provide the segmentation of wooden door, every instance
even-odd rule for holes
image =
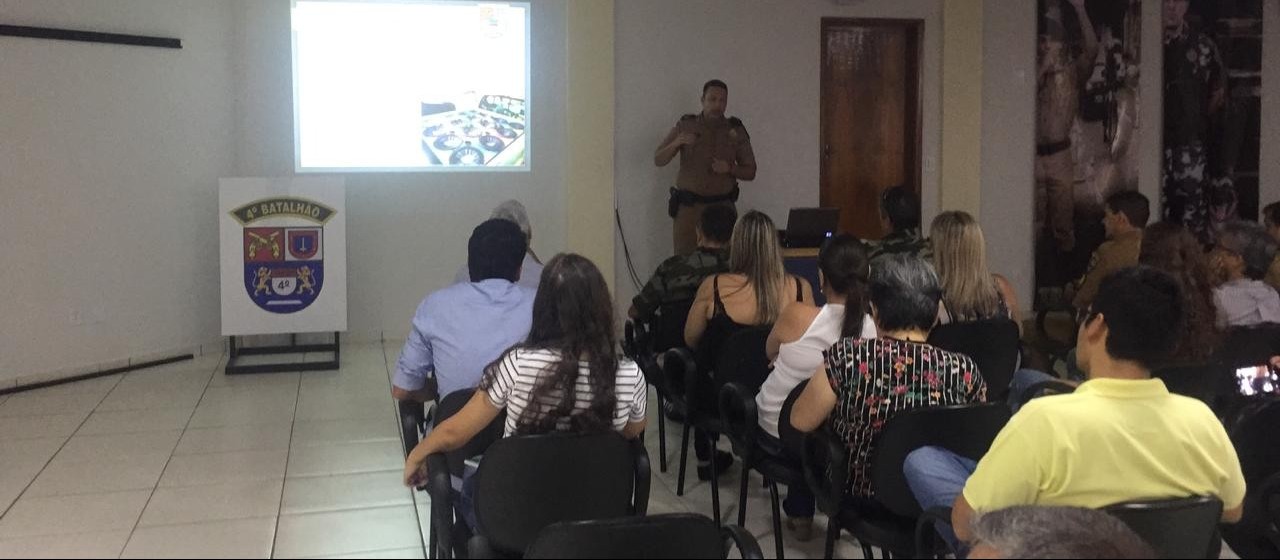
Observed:
[[[882,230],[879,208],[880,194],[894,185],[905,185],[920,196],[921,154],[920,60],[923,22],[919,20],[861,19],[824,18],[821,25],[822,48],[821,101],[821,145],[820,202],[822,206],[841,208],[841,231],[866,239],[879,239],[889,232]]]

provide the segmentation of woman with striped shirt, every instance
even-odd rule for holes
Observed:
[[[544,268],[534,303],[532,325],[528,341],[509,350],[486,369],[479,390],[460,412],[440,424],[412,451],[406,461],[404,481],[409,487],[419,486],[426,480],[425,461],[429,455],[459,449],[488,425],[505,409],[507,413],[504,435],[533,435],[553,432],[596,433],[614,430],[630,439],[641,435],[646,423],[647,384],[634,362],[618,359],[611,297],[600,270],[589,260],[573,253],[555,256]],[[463,509],[467,516],[468,485],[464,482]]]

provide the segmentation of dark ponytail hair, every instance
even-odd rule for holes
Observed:
[[[869,258],[866,246],[856,237],[846,234],[842,234],[831,239],[824,244],[819,253],[818,264],[825,280],[836,293],[847,297],[847,301],[841,329],[841,338],[856,338],[861,336],[863,322],[867,307],[867,294],[869,271]]]

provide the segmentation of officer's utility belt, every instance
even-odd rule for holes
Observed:
[[[736,184],[729,193],[721,195],[707,196],[697,194],[693,192],[675,187],[670,187],[669,208],[669,216],[673,218],[677,216],[680,206],[687,206],[713,204],[724,202],[737,202],[740,195],[740,189]]]

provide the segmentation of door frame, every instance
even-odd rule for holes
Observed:
[[[904,184],[916,194],[918,200],[923,204],[922,180],[923,162],[923,96],[921,90],[923,86],[923,56],[925,20],[914,18],[869,18],[823,17],[820,23],[820,39],[819,130],[819,201],[821,205],[828,179],[825,151],[828,125],[821,96],[828,81],[827,65],[828,49],[827,33],[829,29],[844,27],[906,27],[910,44],[907,50],[907,76],[915,78],[915,88],[908,88],[906,107],[913,110],[906,111],[906,126],[907,132],[904,136]]]

